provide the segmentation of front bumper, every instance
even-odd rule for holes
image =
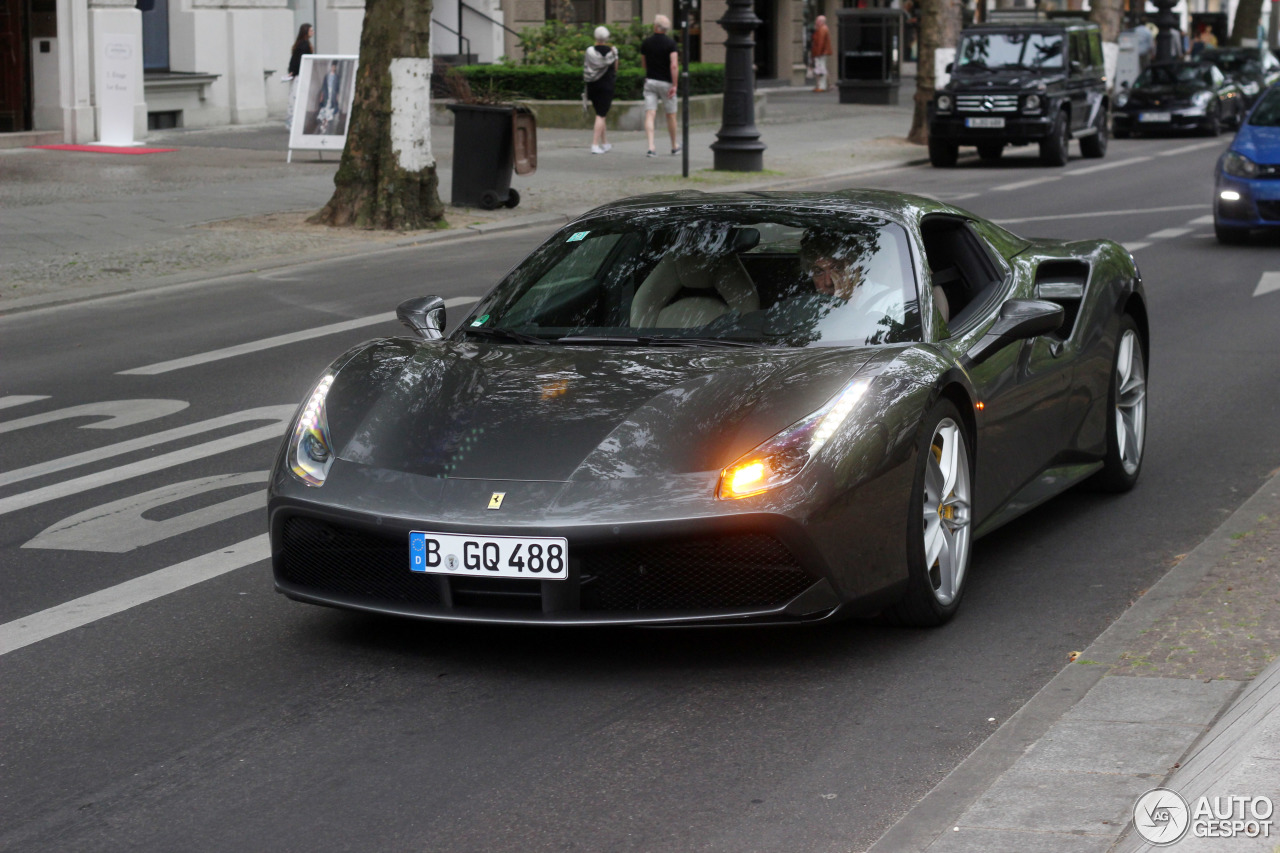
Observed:
[[[931,117],[929,133],[931,138],[950,141],[966,145],[975,145],[988,142],[1002,142],[1010,144],[1025,144],[1043,139],[1051,133],[1052,123],[1048,116],[1041,114],[1026,114],[1006,113],[998,115],[984,114],[935,114]],[[1003,119],[1004,127],[969,127],[969,119],[994,119]]]
[[[1209,120],[1205,110],[1197,108],[1162,109],[1153,107],[1141,109],[1126,107],[1113,112],[1113,129],[1135,131],[1154,131],[1159,132],[1182,131],[1192,131],[1204,129]],[[1142,115],[1151,113],[1169,114],[1169,121],[1142,121]]]
[[[1253,179],[1234,177],[1219,172],[1215,181],[1214,212],[1216,224],[1227,227],[1246,228],[1280,227],[1280,179]],[[1233,200],[1222,199],[1223,192],[1236,192],[1240,198]]]

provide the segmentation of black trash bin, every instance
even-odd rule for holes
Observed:
[[[519,202],[519,193],[510,187],[515,157],[513,123],[516,107],[467,104],[449,104],[448,108],[454,113],[454,145],[452,169],[452,205],[478,207],[489,210],[502,206],[515,207]]]
[[[837,10],[839,51],[838,82],[841,103],[897,105],[901,74],[901,47],[905,15],[900,9],[878,8],[866,9],[847,8]]]

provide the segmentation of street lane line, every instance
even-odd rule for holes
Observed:
[[[0,409],[23,405],[29,403],[51,398],[47,395],[11,395],[9,396],[0,397]]]
[[[134,399],[97,402],[60,409],[0,423],[0,434],[63,420],[88,417],[99,417],[107,420],[81,425],[85,429],[115,429],[171,415],[186,409],[189,405],[188,401],[165,399]]]
[[[1122,244],[1125,249],[1131,253],[1138,251],[1151,245],[1150,242],[1140,242],[1122,243]]]
[[[395,312],[388,312],[263,339],[194,355],[121,371],[116,375],[155,375],[269,349],[396,320]],[[445,301],[446,308],[475,303],[479,297],[455,297]]]
[[[1254,298],[1271,292],[1280,291],[1280,272],[1265,272],[1260,278],[1253,294]]]
[[[1063,175],[1053,175],[1055,176],[1041,177],[992,187],[990,191],[997,192],[1010,191],[1042,184],[1054,181],[1060,180]]]
[[[1191,226],[1200,226],[1213,224],[1214,220],[1213,214],[1208,214],[1189,221],[1187,224]]]
[[[1183,236],[1191,232],[1194,229],[1187,227],[1174,227],[1160,230],[1152,233],[1147,236],[1147,240],[1152,240],[1171,239]]]
[[[1113,161],[1089,167],[1071,170],[1065,174],[1069,177],[1091,174],[1097,172],[1123,167],[1152,160],[1152,156],[1139,156],[1119,161]]]
[[[1033,222],[1093,218],[1107,216],[1121,216],[1197,210],[1202,210],[1208,205],[1202,204],[1189,204],[1139,209],[1129,209],[1069,214],[1047,215],[1042,215],[1027,217],[990,220],[995,223],[1003,225]]]
[[[284,426],[295,407],[291,405],[281,405],[246,410],[187,425],[40,463],[0,474],[0,487],[144,449],[149,449],[167,442],[193,437],[199,434],[248,422],[267,420],[276,422],[283,435]]]
[[[168,453],[159,456],[18,494],[0,500],[0,516],[39,504],[81,493],[95,488],[133,478],[269,440],[280,441],[284,435],[284,429],[279,422],[270,425]],[[280,407],[287,412],[285,419],[294,411],[295,406]]]
[[[1157,153],[1159,156],[1170,156],[1200,150],[1211,147],[1218,146],[1222,146],[1226,140],[1215,140],[1204,142],[1185,146]]]
[[[115,614],[246,566],[268,559],[270,555],[268,535],[262,534],[228,547],[188,560],[10,622],[0,625],[0,656],[40,641],[92,623]]]

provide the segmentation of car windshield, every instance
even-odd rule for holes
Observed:
[[[1257,57],[1244,53],[1211,53],[1207,52],[1201,57],[1206,61],[1213,62],[1222,72],[1230,74],[1238,74],[1259,75],[1261,71],[1261,64]]]
[[[921,330],[916,286],[906,232],[901,226],[877,218],[773,205],[712,205],[619,209],[570,226],[542,245],[481,302],[454,335],[527,343],[662,346],[750,346],[873,345],[920,340]]]
[[[1268,89],[1250,114],[1248,124],[1253,126],[1270,127],[1280,127],[1280,88],[1274,87]]]
[[[958,53],[959,59],[956,70],[967,71],[1021,69],[1063,68],[1064,38],[1062,33],[1024,32],[1020,33],[968,33],[963,36]]]
[[[1137,89],[1158,86],[1163,86],[1190,83],[1206,83],[1206,73],[1203,66],[1196,64],[1173,64],[1171,65],[1154,65],[1149,67],[1140,74],[1133,85]]]

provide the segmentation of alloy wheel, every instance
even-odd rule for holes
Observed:
[[[1146,382],[1142,350],[1137,334],[1129,328],[1124,332],[1119,345],[1116,364],[1115,424],[1117,445],[1121,462],[1126,473],[1133,474],[1141,463],[1145,434]]]
[[[961,428],[952,418],[943,418],[935,428],[926,465],[924,482],[923,533],[926,572],[934,596],[941,605],[949,605],[956,597],[964,580],[970,542],[970,483],[969,458]]]

